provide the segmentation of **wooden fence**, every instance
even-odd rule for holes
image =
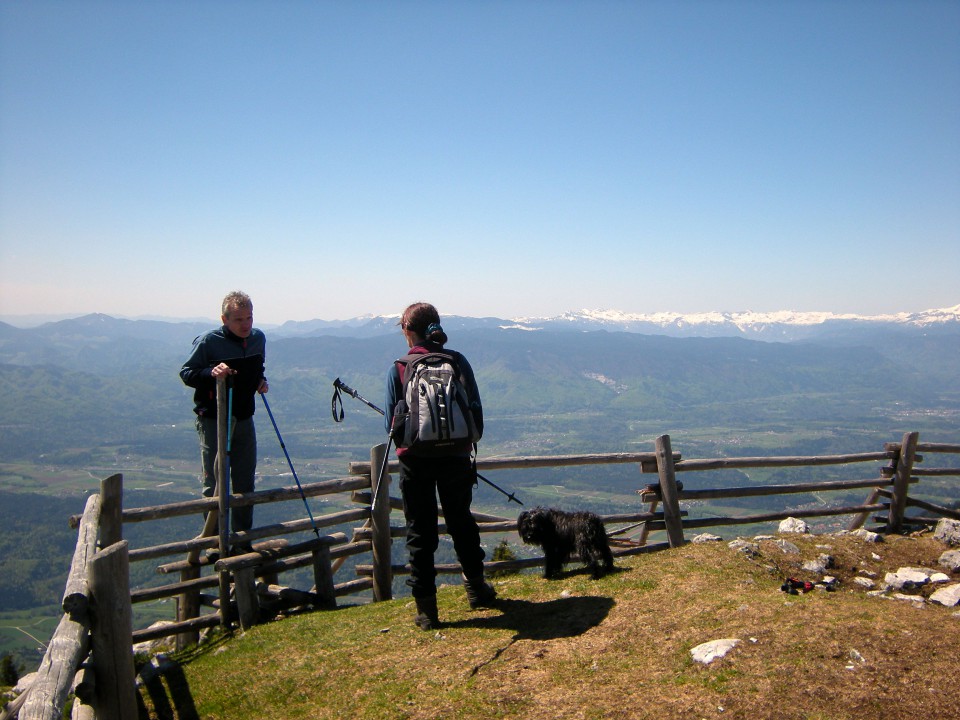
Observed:
[[[78,699],[74,706],[74,718],[135,717],[133,642],[176,635],[178,648],[197,641],[201,629],[217,626],[245,628],[258,621],[264,601],[275,606],[334,608],[338,597],[370,591],[375,602],[392,598],[393,577],[410,571],[407,565],[393,562],[393,540],[406,534],[402,524],[392,525],[392,511],[402,507],[400,499],[390,497],[391,477],[399,469],[395,461],[384,463],[387,446],[373,447],[369,461],[349,464],[349,477],[231,496],[224,489],[218,496],[152,507],[124,508],[121,475],[103,480],[100,493],[90,497],[83,514],[70,519],[78,531],[78,541],[63,598],[64,616],[50,643],[34,684],[0,715],[3,720],[22,705],[19,718],[58,720],[72,686]],[[909,433],[877,452],[811,457],[753,457],[683,460],[666,434],[656,439],[654,452],[486,459],[478,462],[479,472],[626,463],[638,467],[639,509],[602,517],[611,537],[615,556],[649,552],[684,544],[686,531],[722,526],[750,526],[795,517],[851,516],[850,528],[860,527],[873,515],[879,531],[898,534],[909,524],[932,524],[942,517],[960,520],[960,511],[909,496],[908,490],[924,476],[960,476],[960,467],[918,468],[924,454],[960,453],[960,445],[921,444],[917,433]],[[691,490],[676,480],[679,473],[725,469],[845,466],[860,463],[873,465],[874,475],[860,479]],[[244,533],[210,535],[212,515],[220,519],[219,528],[228,527],[229,508],[282,502],[347,492],[359,508],[254,528]],[[862,504],[797,509],[771,513],[691,518],[681,502],[860,490],[870,490]],[[129,549],[121,531],[125,523],[156,521],[193,514],[208,517],[200,536],[148,547]],[[131,630],[132,604],[161,598],[177,598],[177,619],[161,627]],[[183,558],[157,565],[157,572],[174,580],[158,587],[130,590],[128,563],[151,561],[179,555]],[[481,532],[505,534],[516,531],[516,519],[476,513]],[[297,590],[279,585],[282,572],[312,567],[313,588]],[[486,563],[488,570],[522,569],[542,565],[542,557]],[[355,565],[354,577],[336,578],[346,558],[369,554],[370,562]],[[253,543],[254,551],[230,557],[230,547]],[[318,529],[354,525],[349,537],[342,531],[322,535]],[[438,573],[460,573],[459,565],[438,564]],[[216,548],[221,556],[213,560],[200,553]],[[664,541],[650,543],[650,533],[663,532]],[[656,475],[658,481],[644,484],[640,474]],[[907,507],[929,514],[907,516]]]

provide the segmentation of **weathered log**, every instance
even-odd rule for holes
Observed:
[[[335,594],[339,597],[346,595],[350,595],[365,591],[372,590],[373,586],[372,578],[359,578],[341,583],[335,584]]]
[[[27,700],[32,685],[4,705],[0,711],[0,720],[10,720],[18,716],[20,710]]]
[[[371,449],[370,468],[376,468],[377,476],[371,474],[370,480],[374,501],[371,509],[372,549],[372,560],[375,571],[373,575],[374,585],[374,598],[377,602],[392,599],[391,546],[390,506],[389,501],[390,475],[385,467],[389,445],[381,444]]]
[[[243,630],[249,629],[259,621],[260,611],[259,600],[257,596],[255,576],[253,567],[239,568],[233,572],[234,582],[233,586],[237,607],[237,614],[240,625]],[[221,613],[223,613],[223,600],[221,596]],[[221,577],[227,574],[221,573]]]
[[[333,548],[331,553],[333,558],[337,558],[370,551],[371,546],[369,542],[359,542],[355,543],[348,543],[344,545]],[[158,566],[157,571],[162,574],[168,574],[185,571],[188,568],[195,568],[195,566],[186,561],[178,561]]]
[[[649,453],[625,453],[515,457],[478,459],[477,464],[478,470],[520,469],[544,467],[555,467],[581,465],[639,463],[656,464],[656,454]],[[348,467],[351,475],[370,475],[370,462],[351,462]],[[387,468],[387,472],[399,472],[399,464],[392,461]],[[678,462],[681,456],[678,452],[673,459]]]
[[[231,470],[229,464],[230,445],[232,436],[230,425],[232,420],[228,406],[228,397],[226,377],[222,376],[217,379],[217,430],[216,483],[218,503],[217,512],[218,550],[219,557],[226,557],[229,552],[229,533],[231,525],[231,506],[229,495],[231,488]],[[230,578],[224,573],[219,573],[219,595],[221,603],[221,625],[225,630],[231,623],[230,591]],[[205,527],[204,535],[208,534]]]
[[[372,494],[369,489],[354,491],[351,494],[351,502],[368,506],[372,505]],[[402,511],[403,507],[403,503],[402,498],[396,497],[389,497],[389,503],[392,510]]]
[[[660,484],[660,494],[663,505],[663,511],[670,547],[680,547],[684,542],[683,527],[679,505],[678,490],[674,471],[675,465],[669,435],[662,435],[657,438],[655,442]]]
[[[200,590],[188,587],[176,599],[176,621],[183,622],[199,616],[200,606]],[[176,636],[176,650],[181,651],[199,642],[199,632],[194,629],[187,629],[182,633]],[[201,578],[201,568],[187,562],[187,566],[180,571],[180,583],[193,583]]]
[[[125,509],[122,513],[122,521],[126,523],[148,521],[208,512],[217,508],[217,497],[211,497],[177,502],[160,505]],[[300,488],[293,486],[243,493],[234,493],[230,495],[230,507],[237,507],[301,499]],[[304,496],[310,497],[347,492],[368,487],[362,478],[346,477],[302,485]],[[75,528],[79,522],[81,515],[72,515],[70,519],[71,526]]]
[[[134,631],[132,635],[132,642],[137,643],[180,634],[185,634],[207,628],[216,626],[220,624],[220,616],[218,612],[210,614],[155,627]]]
[[[188,579],[175,583],[147,588],[143,588],[131,591],[130,598],[132,603],[148,602],[163,598],[176,596],[188,591],[205,589],[218,586],[218,579],[214,576],[208,576]]]
[[[907,506],[916,507],[936,513],[941,516],[956,520],[960,520],[960,511],[952,509],[916,498],[907,498]]]
[[[919,435],[916,431],[904,434],[901,444],[900,454],[896,462],[896,471],[893,481],[893,487],[887,523],[887,529],[889,533],[898,533],[903,519],[911,474],[916,457],[916,451]]]
[[[329,545],[323,545],[313,550],[314,587],[311,592],[315,593],[317,597],[315,604],[319,607],[331,609],[336,607],[335,585],[333,579],[333,572],[331,564],[330,549]]]
[[[675,472],[762,467],[783,467],[832,465],[887,460],[895,456],[892,452],[872,452],[867,453],[821,456],[782,456],[760,457],[743,457],[685,460],[675,464]]]
[[[934,443],[918,443],[916,447],[917,452],[946,453],[960,453],[960,444]],[[902,442],[889,442],[884,445],[885,449],[898,453],[902,446]]]
[[[691,519],[684,523],[685,527],[690,529],[708,527],[730,525],[744,525],[783,520],[790,517],[801,518],[854,514],[864,512],[874,512],[886,508],[887,504],[874,504],[832,508],[823,508],[807,510],[793,510],[789,511],[732,517],[731,516]]]
[[[698,490],[690,490],[684,489],[678,494],[681,500],[727,499],[732,498],[816,492],[823,491],[844,490],[873,487],[880,485],[889,485],[889,482],[882,479],[872,479],[841,481],[831,481],[815,483],[799,483],[784,485],[775,485],[717,488]],[[645,493],[640,499],[645,499],[649,497]]]
[[[96,674],[93,668],[90,664],[84,664],[77,670],[72,687],[72,691],[76,697],[86,703],[91,704],[95,701]]]
[[[94,668],[97,675],[95,707],[98,715],[107,718],[133,718],[137,716],[134,662],[132,648],[132,613],[129,598],[129,570],[126,541],[120,541],[97,553],[91,561],[91,588],[93,597],[91,647]]]
[[[101,505],[99,527],[99,544],[102,549],[122,540],[122,517],[123,479],[121,474],[114,474],[101,482]]]
[[[89,570],[88,563],[96,552],[97,539],[101,505],[101,495],[93,494],[87,500],[79,527],[78,538],[65,587],[62,602],[63,610],[77,620],[87,613],[89,601]]]
[[[264,565],[269,561],[299,555],[303,553],[310,552],[319,547],[344,544],[347,536],[342,532],[332,534],[323,536],[299,543],[267,549],[262,552],[256,549],[251,552],[218,560],[214,567],[219,572],[235,572],[241,569],[250,568]]]
[[[231,546],[240,543],[248,543],[255,544],[259,547],[278,540],[263,540],[269,538],[312,530],[315,521],[317,528],[334,526],[369,518],[369,508],[341,511],[314,518],[314,523],[308,518],[284,522],[256,528],[246,532],[232,533],[229,541]],[[213,537],[197,537],[192,539],[135,549],[130,552],[131,561],[139,561],[183,553],[203,549],[217,547],[218,541]],[[202,565],[202,559],[198,557],[195,562]]]
[[[60,720],[75,675],[89,648],[89,625],[87,621],[79,622],[73,620],[64,614],[48,645],[34,681],[29,690],[18,717],[22,720]]]

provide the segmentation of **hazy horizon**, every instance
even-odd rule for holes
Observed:
[[[709,310],[686,313],[663,311],[652,313],[632,313],[611,309],[587,309],[570,310],[551,316],[499,316],[458,314],[454,316],[472,318],[495,317],[503,320],[550,319],[572,314],[617,315],[648,318],[682,316],[732,315],[785,316],[825,316],[835,318],[888,319],[906,315],[914,315],[928,312],[951,311],[960,316],[960,304],[938,308],[927,308],[918,312],[905,311],[872,315],[864,315],[823,310],[819,311],[800,311],[784,310],[768,312],[755,312],[747,310]],[[37,327],[46,323],[79,318],[91,315],[103,315],[118,319],[172,322],[190,322],[219,324],[219,318],[165,316],[159,315],[141,315],[131,316],[105,312],[94,311],[85,313],[22,314],[0,314],[0,321],[22,329]],[[260,327],[279,327],[288,322],[311,322],[315,321],[333,323],[354,321],[352,320],[398,317],[399,313],[366,313],[352,317],[334,318],[315,317],[304,320],[290,320],[262,323],[255,320],[255,324]]]

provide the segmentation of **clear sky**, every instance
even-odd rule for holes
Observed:
[[[431,301],[445,314],[512,317],[554,315],[581,308],[647,312],[815,310],[875,314],[945,307],[960,303],[960,1],[848,1],[407,1],[0,1],[0,314],[85,313],[216,318],[222,295],[236,287],[253,295],[258,323],[396,313],[416,299]]]

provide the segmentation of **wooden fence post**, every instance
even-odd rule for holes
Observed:
[[[123,481],[122,474],[116,474],[101,481],[100,537],[99,543],[102,549],[122,540],[122,509]]]
[[[392,569],[390,519],[390,476],[387,470],[386,458],[389,444],[381,444],[371,448],[371,464],[370,469],[372,506],[371,511],[373,582],[374,601],[388,600],[392,598]]]
[[[18,716],[22,720],[60,720],[73,679],[83,659],[87,655],[90,639],[90,629],[85,618],[81,624],[64,614],[48,646],[34,681],[21,697],[26,696]]]
[[[87,500],[78,531],[78,538],[66,584],[62,601],[63,610],[76,620],[86,617],[89,603],[89,562],[97,551],[97,539],[102,497],[100,494],[93,494]]]
[[[663,505],[664,519],[670,547],[678,547],[684,544],[683,530],[675,474],[671,444],[669,435],[662,435],[657,438],[655,443],[660,486]]]
[[[217,457],[215,466],[217,477],[218,501],[219,552],[221,559],[229,556],[230,512],[229,508],[230,480],[229,453],[227,449],[230,441],[229,430],[231,420],[229,411],[227,382],[222,377],[217,379]],[[219,572],[220,625],[224,628],[228,628],[231,618],[230,591],[230,572]]]
[[[324,544],[312,552],[315,590],[320,599],[319,606],[328,609],[335,609],[337,604],[334,584],[330,549],[329,545]]]
[[[136,695],[134,662],[132,646],[132,610],[129,592],[129,562],[127,541],[121,541],[97,553],[91,561],[92,614],[91,653],[96,675],[95,692],[97,716],[105,718],[136,718],[138,714]]]
[[[886,532],[890,534],[899,533],[902,529],[910,479],[916,454],[919,435],[918,431],[904,434],[901,444],[897,461],[887,523]]]

